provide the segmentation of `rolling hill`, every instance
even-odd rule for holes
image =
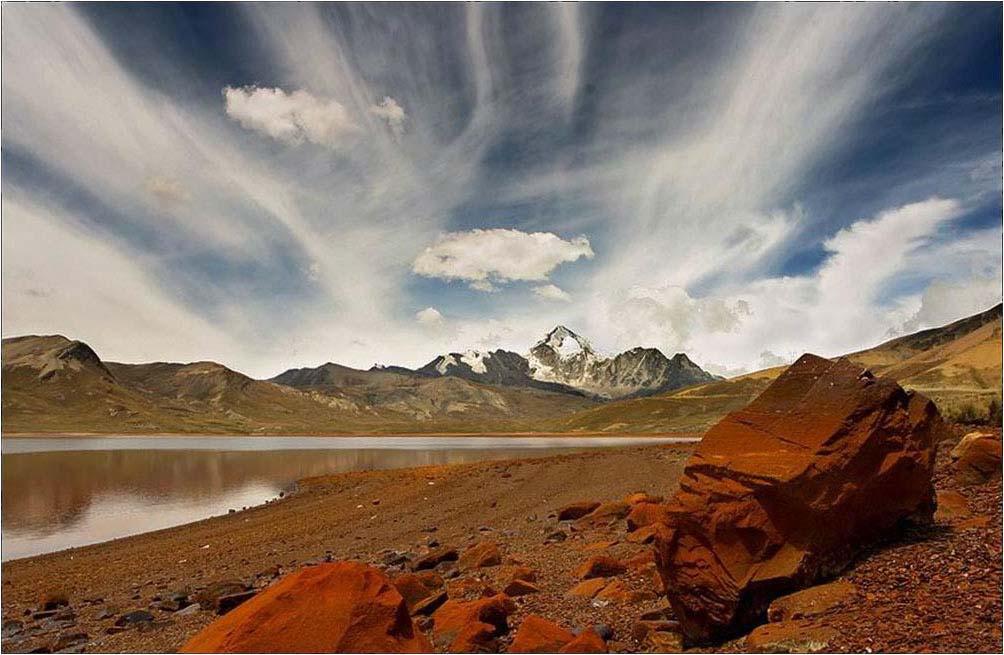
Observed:
[[[492,387],[453,377],[435,378],[381,371],[360,371],[332,364],[279,376],[287,384],[256,380],[214,362],[129,364],[105,362],[86,344],[59,336],[28,336],[3,340],[3,433],[104,433],[145,434],[160,433],[285,434],[395,432],[465,432],[530,430],[548,417],[568,414],[595,403],[587,398],[532,389]]]

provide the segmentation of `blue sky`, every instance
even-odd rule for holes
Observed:
[[[257,377],[321,362],[423,364],[441,351],[501,347],[523,352],[555,323],[564,323],[609,353],[639,345],[686,353],[709,370],[729,374],[788,361],[805,351],[832,356],[988,308],[1001,298],[1001,6],[992,4],[643,4],[284,4],[3,5],[3,334],[58,333],[87,341],[106,359],[127,361],[215,359]]]

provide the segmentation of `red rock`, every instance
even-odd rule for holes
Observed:
[[[524,619],[516,633],[508,652],[513,653],[554,653],[559,652],[561,648],[573,641],[575,637],[571,632],[548,620],[536,615],[531,614]]]
[[[631,510],[627,517],[627,531],[632,532],[640,528],[656,524],[664,524],[668,522],[668,511],[666,505],[645,502],[633,505]]]
[[[576,521],[581,524],[596,524],[604,522],[610,522],[624,518],[630,512],[631,507],[628,503],[621,501],[611,501],[613,502],[602,503],[591,512]]]
[[[431,644],[413,625],[403,598],[384,575],[376,569],[358,562],[339,562],[304,568],[279,580],[256,596],[205,627],[182,647],[181,653],[284,652],[431,652]]]
[[[540,592],[540,588],[532,582],[517,579],[511,581],[504,589],[504,593],[512,597],[516,597]]]
[[[590,558],[576,569],[575,576],[581,579],[585,579],[614,576],[622,574],[627,570],[625,565],[619,561],[609,556],[599,555]]]
[[[989,433],[971,432],[963,437],[951,453],[955,468],[955,478],[958,484],[965,486],[977,485],[1002,476],[1002,442],[999,436]]]
[[[507,617],[515,611],[515,605],[509,597],[503,594],[472,601],[463,601],[449,600],[433,614],[433,633],[437,644],[451,652],[469,653],[482,650],[496,638],[508,632]]]
[[[444,582],[441,576],[430,571],[419,573],[404,573],[392,579],[392,583],[404,599],[410,609],[414,608],[417,604],[430,596],[438,589],[442,588]]]
[[[578,519],[592,512],[601,505],[599,502],[589,501],[582,501],[570,504],[563,507],[558,510],[558,521],[574,520]]]
[[[579,583],[567,592],[568,596],[592,598],[605,587],[608,581],[604,578],[592,578]]]
[[[662,503],[664,499],[662,496],[654,496],[644,492],[635,492],[625,497],[624,502],[630,505],[635,505],[641,503]]]
[[[745,642],[746,647],[753,652],[776,653],[814,652],[827,651],[829,643],[836,635],[836,630],[807,621],[786,621],[777,623],[770,623],[760,626],[747,635]]]
[[[630,543],[643,544],[651,543],[655,539],[657,532],[666,530],[665,524],[654,524],[641,527],[629,533],[626,537],[626,541]]]
[[[415,561],[412,568],[416,571],[431,569],[444,562],[451,561],[457,561],[459,557],[457,550],[453,548],[444,546],[432,551]]]
[[[894,381],[875,377],[846,360],[832,361],[805,354],[747,407],[726,417],[708,432],[686,465],[678,490],[668,505],[667,531],[656,538],[657,563],[675,613],[689,642],[702,642],[734,636],[744,627],[763,619],[771,599],[813,583],[845,567],[858,551],[908,518],[930,521],[934,506],[933,473],[935,446],[946,430],[935,406],[921,395],[905,391]]]
[[[768,608],[767,616],[769,621],[776,622],[813,617],[823,613],[840,603],[851,598],[856,594],[857,590],[853,583],[846,581],[836,581],[831,583],[815,586],[775,599]]]
[[[968,518],[971,514],[968,502],[965,496],[954,490],[942,490],[937,492],[937,508],[934,516],[937,521],[950,522]]]
[[[593,629],[588,629],[583,631],[570,642],[563,646],[558,652],[561,653],[607,653],[608,651],[606,643],[600,635]]]
[[[466,550],[460,557],[458,561],[458,567],[462,570],[466,570],[496,566],[502,564],[502,559],[497,543],[486,541],[477,544]]]
[[[624,565],[630,570],[634,571],[643,569],[655,562],[655,554],[653,550],[646,550],[624,561]]]
[[[516,566],[512,571],[510,575],[510,580],[521,580],[529,582],[536,582],[537,578],[536,572],[531,568],[524,566]]]

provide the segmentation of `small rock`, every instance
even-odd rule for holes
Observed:
[[[144,623],[151,623],[154,619],[153,615],[149,612],[145,610],[135,610],[123,615],[118,618],[115,623],[115,626],[120,627],[129,627]]]
[[[255,596],[258,592],[254,590],[249,590],[226,595],[219,598],[216,607],[217,614],[223,615]]]
[[[444,562],[454,562],[459,559],[459,555],[456,549],[448,547],[441,547],[431,552],[415,561],[412,568],[417,571],[434,568]]]
[[[593,501],[580,501],[565,506],[559,509],[557,517],[559,521],[576,520],[589,514],[600,507],[601,503]]]
[[[501,564],[502,560],[498,545],[494,542],[486,541],[478,544],[466,550],[459,558],[457,563],[460,570],[466,570],[496,566]]]
[[[590,558],[576,569],[575,576],[581,579],[588,579],[602,577],[607,577],[619,575],[625,572],[627,568],[623,563],[609,556],[603,555],[598,555]]]
[[[540,592],[540,588],[536,585],[528,581],[516,579],[511,581],[504,589],[504,593],[512,597],[516,597]]]

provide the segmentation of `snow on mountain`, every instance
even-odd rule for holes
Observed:
[[[533,346],[525,356],[502,350],[487,352],[473,350],[442,355],[417,371],[421,374],[439,376],[451,375],[483,383],[534,387],[567,392],[579,392],[598,397],[611,398],[651,394],[709,381],[716,378],[701,369],[682,353],[669,359],[655,348],[635,348],[610,358],[599,355],[588,340],[564,326],[558,325]]]

